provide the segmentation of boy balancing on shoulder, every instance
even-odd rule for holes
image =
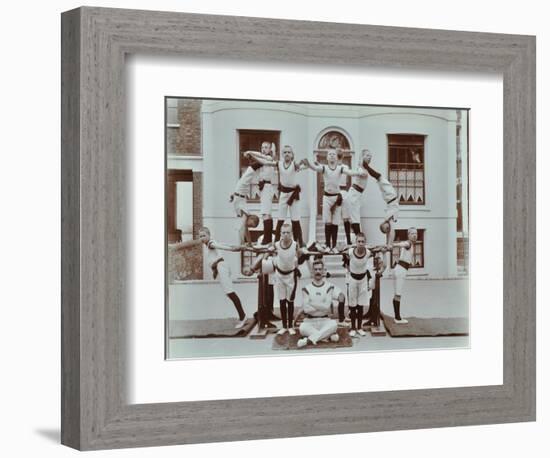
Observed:
[[[230,202],[232,202],[237,217],[241,219],[241,224],[239,228],[239,236],[241,244],[247,243],[251,243],[249,228],[258,226],[259,222],[259,216],[249,213],[246,207],[246,203],[252,181],[257,175],[257,171],[261,168],[261,164],[253,163],[246,169],[237,182],[234,193],[230,197]],[[248,157],[246,153],[243,156]]]
[[[353,177],[367,175],[365,171],[351,171],[347,165],[338,165],[338,156],[336,150],[332,149],[327,151],[327,165],[323,165],[316,162],[312,164],[305,160],[306,165],[315,172],[322,173],[324,181],[324,191],[322,209],[322,218],[325,225],[325,238],[326,246],[328,251],[334,253],[337,242],[338,226],[342,219],[342,206],[343,200],[340,191],[340,186],[341,178],[343,174]]]
[[[236,252],[241,251],[241,247],[232,246],[214,241],[211,238],[210,230],[204,226],[199,232],[199,240],[192,240],[180,243],[177,247],[184,248],[194,246],[202,243],[206,251],[206,260],[212,271],[214,279],[218,281],[227,297],[231,300],[238,314],[239,321],[235,327],[237,329],[243,328],[247,320],[246,315],[242,307],[241,301],[235,291],[232,279],[229,265],[225,262],[224,258],[220,255],[219,250]]]
[[[279,209],[277,225],[275,231],[275,240],[280,241],[281,230],[286,218],[290,217],[291,221],[294,240],[298,243],[300,247],[304,246],[302,231],[300,223],[300,209],[299,204],[301,188],[298,183],[297,174],[306,167],[302,165],[302,162],[296,163],[294,152],[290,145],[285,145],[282,150],[282,160],[276,161],[270,156],[258,152],[250,151],[245,152],[246,157],[250,157],[264,167],[269,167],[276,168],[279,179]],[[264,241],[271,240],[270,235],[264,234]],[[266,227],[264,219],[264,231],[268,231],[271,226]]]

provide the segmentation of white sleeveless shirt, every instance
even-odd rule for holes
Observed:
[[[293,188],[297,186],[297,172],[294,161],[291,161],[287,168],[283,160],[278,161],[278,168],[280,184],[286,187]]]
[[[364,175],[366,176],[356,176],[352,177],[352,185],[355,184],[365,190],[367,185],[368,174]],[[359,167],[358,166],[358,171],[363,173],[367,173],[366,172],[363,168]]]
[[[338,165],[333,169],[326,163],[323,167],[324,191],[328,193],[334,194],[339,192],[340,181],[343,174],[343,172],[345,165]]]
[[[365,273],[368,269],[368,264],[370,252],[367,248],[364,256],[358,257],[355,252],[355,248],[349,248],[349,269],[351,273],[360,275]]]
[[[271,166],[262,166],[259,170],[259,179],[262,181],[268,181],[272,183],[274,182],[274,168]]]
[[[281,270],[286,272],[291,271],[295,269],[297,264],[297,245],[294,240],[289,247],[285,248],[281,246],[281,240],[275,243],[277,251],[277,255],[274,261],[276,266]]]
[[[412,264],[413,250],[413,243],[409,241],[411,245],[409,249],[402,247],[400,249],[399,261],[403,261]]]

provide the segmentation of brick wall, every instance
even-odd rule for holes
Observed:
[[[203,205],[203,187],[202,172],[193,172],[193,191],[194,189],[193,198],[193,238],[198,238],[198,232],[204,226],[202,213]],[[193,260],[196,264],[195,271],[201,280],[204,278],[203,265],[203,251],[201,247],[199,255]]]
[[[201,245],[189,248],[182,249],[176,244],[168,244],[168,281],[172,282],[176,280],[195,280],[204,278],[203,269],[203,249]],[[193,172],[193,239],[197,239],[199,230],[203,226],[202,205],[203,207],[202,176],[202,172]]]
[[[202,156],[201,141],[201,107],[202,101],[198,99],[177,99],[177,122],[180,127],[167,127],[167,155],[179,155]],[[199,246],[185,249],[178,249],[176,245],[168,245],[168,279],[170,283],[176,280],[182,280],[203,279],[203,247]],[[193,172],[193,238],[197,240],[199,231],[203,224],[202,208],[203,203],[202,172]]]
[[[180,99],[178,102],[178,120],[180,124],[175,141],[175,153],[185,155],[201,155],[201,107],[202,101],[199,99]]]

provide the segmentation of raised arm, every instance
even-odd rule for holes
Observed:
[[[253,151],[246,151],[244,154],[245,157],[250,157],[257,162],[263,165],[268,166],[276,167],[277,166],[277,162],[273,160],[270,156],[265,155],[259,152]]]
[[[316,172],[319,173],[323,172],[324,168],[323,165],[319,164],[316,162],[313,164],[311,164],[307,158],[302,161],[307,167]]]
[[[364,177],[368,176],[368,173],[364,170],[360,168],[356,170],[353,170],[346,166],[344,166],[342,170],[343,173],[351,177],[358,176]]]

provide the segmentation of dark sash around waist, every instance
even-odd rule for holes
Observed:
[[[271,181],[267,180],[260,180],[258,184],[259,190],[262,191],[266,183],[267,184],[271,184]]]
[[[338,193],[329,193],[325,191],[324,190],[324,195],[328,197],[337,197],[336,201],[334,203],[331,208],[332,212],[336,206],[341,206],[343,201],[343,199],[342,194]]]
[[[292,194],[287,201],[287,203],[290,207],[295,200],[299,200],[300,193],[301,189],[299,185],[298,185],[294,187],[287,187],[280,184],[278,186],[279,192],[288,193],[292,193]]]
[[[408,270],[410,267],[410,263],[407,262],[402,260],[399,260],[398,263],[399,265]]]
[[[363,193],[364,190],[365,189],[356,184],[353,184],[352,187],[360,193]]]
[[[363,272],[365,273],[358,274],[351,272],[349,272],[351,277],[356,280],[362,280],[367,276],[370,278],[369,272],[367,271]]]
[[[282,270],[277,266],[275,266],[276,271],[283,275],[288,275],[294,272],[295,272],[296,269],[294,269],[287,271]]]
[[[394,198],[387,202],[387,204],[389,204],[393,202],[398,198],[396,197],[394,197]]]
[[[242,194],[236,193],[234,193],[234,195],[239,197],[244,198],[245,198],[246,200],[247,196]]]
[[[211,265],[211,267],[213,274],[213,278],[216,279],[218,275],[218,264],[224,261],[224,259],[223,257],[218,259]]]
[[[328,315],[318,316],[313,316],[309,314],[306,313],[305,316],[307,318],[313,319],[320,318],[328,318]]]

